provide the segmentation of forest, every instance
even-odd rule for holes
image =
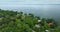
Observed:
[[[58,24],[58,22],[51,18],[42,18],[39,16],[35,16],[34,14],[30,13],[25,13],[21,11],[20,12],[16,11],[11,10],[13,11],[8,10],[4,10],[0,9],[0,32],[60,32],[60,28]]]

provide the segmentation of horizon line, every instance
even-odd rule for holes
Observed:
[[[3,5],[60,5],[60,4],[0,4]]]
[[[22,5],[60,5],[60,4],[19,4]]]

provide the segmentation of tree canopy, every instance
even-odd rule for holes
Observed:
[[[40,17],[36,16],[36,17],[31,13],[27,14],[22,12],[13,11],[7,10],[1,10],[0,8],[0,32],[31,32],[35,31],[36,32],[45,32],[46,29],[50,31],[53,29],[53,31],[58,32],[60,32],[60,26],[59,28],[57,23],[56,22],[58,21],[54,21],[53,19],[51,19],[46,18],[48,19],[44,18],[41,19]],[[39,28],[35,27],[36,24],[40,26]],[[41,20],[41,22],[38,22],[38,20]]]

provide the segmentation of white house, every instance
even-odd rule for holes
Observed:
[[[38,22],[41,22],[41,20],[38,20]]]
[[[49,30],[45,30],[45,32],[49,32]]]
[[[40,25],[36,24],[35,27],[40,28]]]
[[[32,32],[35,32],[33,29]]]

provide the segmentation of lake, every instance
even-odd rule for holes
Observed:
[[[2,9],[13,10],[18,11],[22,11],[26,13],[32,13],[37,16],[43,17],[52,18],[57,19],[55,20],[60,21],[60,5],[22,5],[18,6],[4,6],[0,7]]]

